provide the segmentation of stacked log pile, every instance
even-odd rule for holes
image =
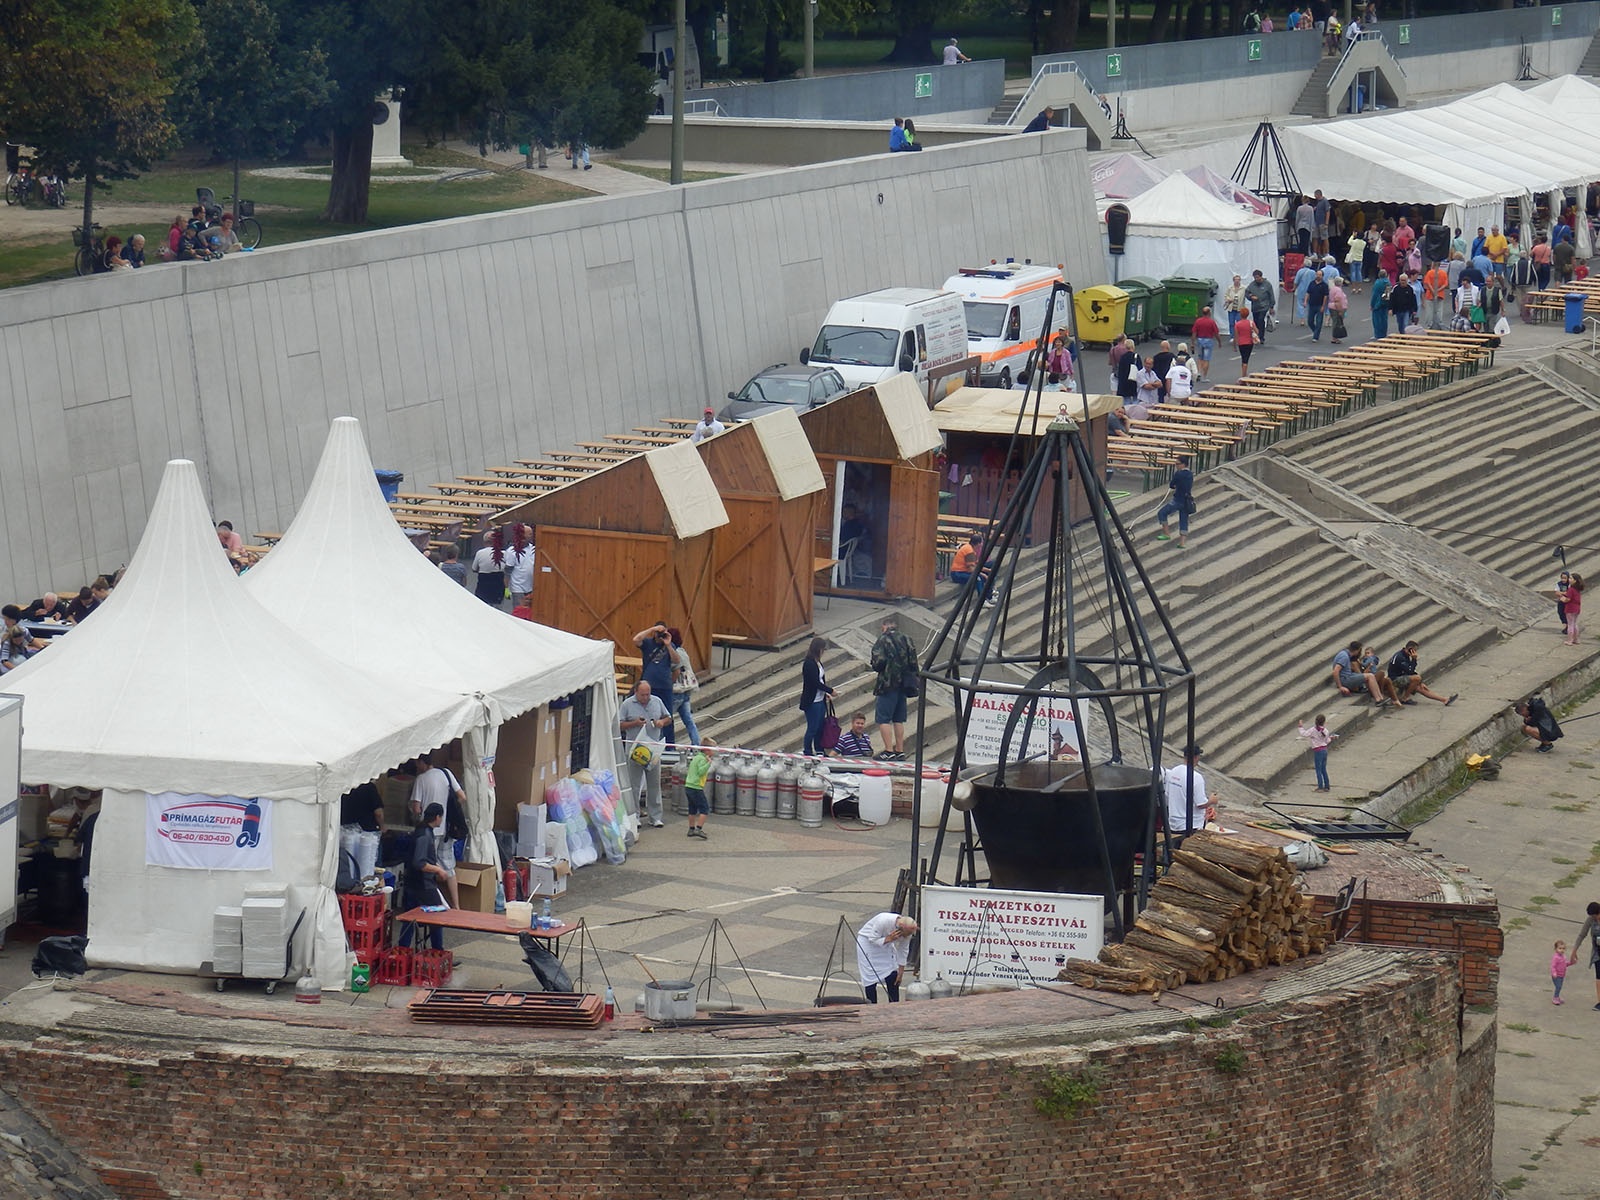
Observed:
[[[1295,872],[1280,849],[1212,831],[1190,835],[1174,855],[1173,865],[1152,888],[1149,904],[1121,943],[1104,947],[1098,960],[1069,959],[1058,978],[1084,986],[1127,994],[1160,991],[1189,982],[1221,981],[1251,969],[1285,963],[1323,950],[1328,936],[1324,923],[1312,915],[1310,899],[1295,884]]]

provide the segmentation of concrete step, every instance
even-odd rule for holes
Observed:
[[[1324,56],[1311,74],[1291,111],[1295,115],[1325,118],[1328,87],[1340,60],[1335,56]]]
[[[1590,44],[1576,71],[1578,75],[1593,78],[1600,77],[1600,34],[1597,34]]]

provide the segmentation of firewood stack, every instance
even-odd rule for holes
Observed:
[[[1214,832],[1189,835],[1175,854],[1172,867],[1154,884],[1149,903],[1121,944],[1104,946],[1098,960],[1069,959],[1058,978],[1091,988],[1122,993],[1156,992],[1191,982],[1223,980],[1250,969],[1285,963],[1324,949],[1328,933],[1321,919],[1311,915],[1311,900],[1295,885],[1295,874],[1281,849]]]

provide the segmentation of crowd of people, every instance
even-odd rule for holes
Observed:
[[[7,673],[50,646],[52,642],[86,619],[104,603],[113,589],[114,579],[101,576],[80,588],[70,601],[63,601],[56,592],[47,592],[27,605],[9,604],[0,607],[0,674]]]
[[[1373,646],[1354,640],[1333,656],[1331,672],[1332,683],[1342,696],[1369,694],[1375,707],[1384,708],[1415,705],[1417,695],[1449,706],[1457,700],[1459,694],[1442,695],[1427,687],[1419,671],[1420,644],[1414,639],[1408,641],[1383,663]]]

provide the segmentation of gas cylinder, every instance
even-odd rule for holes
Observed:
[[[720,815],[734,814],[736,807],[736,769],[732,757],[719,757],[715,761],[710,779],[713,789],[709,797],[713,812]]]
[[[791,761],[786,761],[779,767],[777,783],[777,803],[776,816],[781,819],[795,819],[801,773],[799,766]]]
[[[737,815],[752,816],[755,812],[757,777],[757,768],[753,759],[743,758],[736,762],[736,811]]]
[[[826,785],[821,775],[813,771],[806,771],[798,782],[798,818],[801,825],[808,828],[816,828],[822,826]]]
[[[687,754],[683,751],[662,756],[665,772],[664,782],[669,789],[670,805],[672,811],[680,815],[687,814],[687,799],[684,784],[687,768]]]
[[[777,797],[778,771],[770,759],[765,759],[760,762],[756,773],[755,816],[765,818],[772,818],[776,817]]]
[[[320,1004],[322,996],[322,987],[315,975],[307,972],[295,984],[295,1002],[306,1004]]]
[[[913,975],[909,984],[903,985],[901,989],[903,1001],[919,1001],[931,999],[931,990],[929,985]]]
[[[955,993],[951,984],[943,978],[942,972],[938,972],[933,982],[928,985],[931,999],[935,1000],[949,998]]]

